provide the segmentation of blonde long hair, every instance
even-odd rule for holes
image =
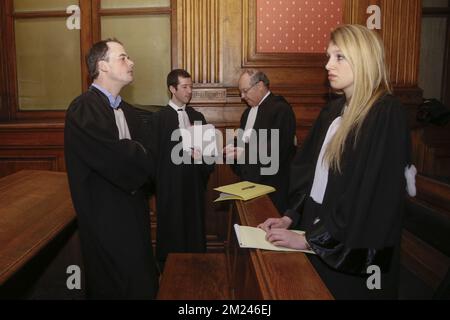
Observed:
[[[389,81],[389,77],[385,62],[385,56],[383,43],[380,37],[373,31],[359,25],[344,25],[335,29],[331,34],[330,42],[336,45],[343,53],[350,65],[353,72],[354,82],[354,88],[352,96],[347,104],[340,127],[330,142],[326,150],[324,160],[328,163],[329,167],[335,171],[341,172],[342,156],[346,142],[352,143],[346,139],[354,129],[355,131],[355,138],[353,142],[355,145],[362,125],[369,112],[379,98],[388,93],[392,92]]]

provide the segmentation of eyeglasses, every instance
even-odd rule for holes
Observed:
[[[246,95],[252,88],[256,86],[259,82],[254,83],[252,86],[251,86],[248,88],[240,90],[241,95]]]

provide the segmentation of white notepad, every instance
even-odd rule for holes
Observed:
[[[201,152],[203,156],[214,157],[218,155],[218,150],[215,131],[215,127],[211,124],[201,125],[193,125],[181,131],[182,135],[183,149],[189,152],[193,147]]]
[[[237,239],[239,244],[241,248],[252,248],[268,250],[277,251],[298,252],[302,252],[311,254],[315,254],[314,251],[308,250],[302,250],[294,249],[283,247],[276,246],[272,244],[265,239],[266,233],[263,229],[235,224],[234,227]],[[299,234],[304,234],[304,231],[294,230],[290,230]]]

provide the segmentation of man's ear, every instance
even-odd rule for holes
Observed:
[[[177,91],[176,87],[175,87],[171,85],[169,87],[169,91],[173,94]]]
[[[108,70],[108,65],[105,60],[100,60],[98,63],[98,70],[100,71],[107,72]]]

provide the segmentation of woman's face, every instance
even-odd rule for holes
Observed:
[[[331,41],[327,50],[327,55],[329,58],[328,62],[326,65],[326,69],[328,72],[328,78],[330,82],[331,87],[336,90],[340,90],[344,92],[346,96],[347,100],[352,96],[353,92],[354,82],[354,78],[353,71],[348,61],[338,46],[337,46]]]

